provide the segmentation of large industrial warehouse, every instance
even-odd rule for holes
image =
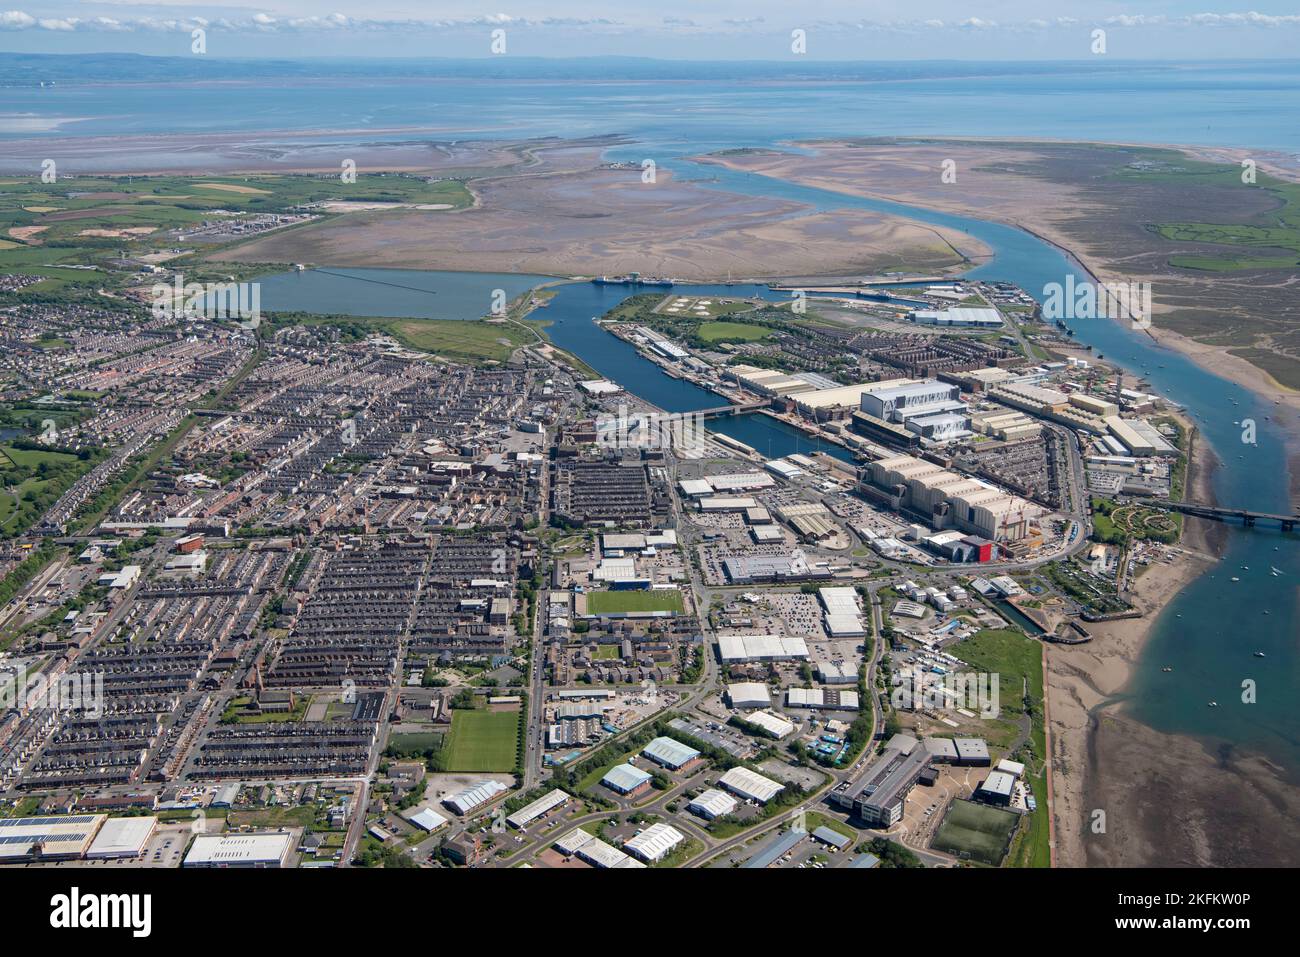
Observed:
[[[892,509],[906,508],[924,517],[935,529],[951,526],[1000,542],[1017,542],[1029,534],[1030,520],[1044,513],[1042,506],[1002,491],[986,482],[948,470],[937,464],[910,456],[900,455],[878,460],[869,464],[867,472],[870,481],[862,489],[880,499],[888,499]]]
[[[209,868],[275,868],[284,867],[293,845],[292,836],[288,831],[277,833],[205,835],[196,837],[182,865],[188,868],[204,867]]]
[[[742,766],[738,766],[727,771],[718,781],[719,785],[746,800],[753,800],[764,804],[774,798],[785,786]]]
[[[782,661],[804,659],[808,658],[808,649],[804,638],[797,636],[771,635],[718,635],[719,650],[722,661],[727,664],[753,662]]]
[[[659,765],[673,771],[678,771],[691,766],[701,757],[699,751],[668,737],[661,736],[654,739],[643,749],[642,754]]]

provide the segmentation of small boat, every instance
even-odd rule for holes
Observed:
[[[1208,707],[1215,708],[1219,707],[1217,701],[1211,701],[1208,703]]]
[[[1285,574],[1280,570],[1274,566],[1270,566],[1270,570],[1274,576]]]
[[[1265,658],[1266,656],[1265,652],[1261,651],[1254,652],[1254,657],[1259,658]]]
[[[1230,580],[1233,582],[1239,582],[1240,578],[1233,576]]]
[[[1172,667],[1167,666],[1163,668],[1162,667],[1162,671],[1166,673],[1169,673],[1173,671]]]

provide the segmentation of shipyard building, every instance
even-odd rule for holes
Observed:
[[[1029,535],[1030,521],[1043,513],[1043,508],[1025,499],[1007,493],[981,480],[951,471],[933,462],[905,455],[898,455],[871,462],[865,472],[862,491],[870,497],[886,503],[896,511],[906,510],[921,516],[935,529],[954,528],[996,542],[1017,542]]]

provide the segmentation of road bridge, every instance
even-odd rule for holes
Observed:
[[[1212,506],[1194,503],[1163,500],[1153,500],[1139,503],[1146,505],[1209,520],[1223,522],[1239,520],[1247,527],[1252,527],[1261,521],[1278,523],[1284,532],[1294,531],[1300,523],[1300,514],[1289,515],[1268,513],[1232,507]]]

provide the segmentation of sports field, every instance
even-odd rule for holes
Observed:
[[[697,333],[700,338],[708,342],[731,341],[759,341],[773,336],[773,330],[765,326],[720,320],[702,323],[699,327]]]
[[[443,746],[447,771],[491,771],[508,772],[515,768],[517,756],[518,711],[455,710],[452,725]]]
[[[678,590],[667,589],[665,590],[635,590],[595,592],[587,594],[587,609],[589,614],[611,614],[631,612],[669,611],[681,614],[684,609],[682,595]]]
[[[933,849],[994,866],[1001,862],[1019,819],[1015,812],[958,799],[950,807],[932,845]]]

